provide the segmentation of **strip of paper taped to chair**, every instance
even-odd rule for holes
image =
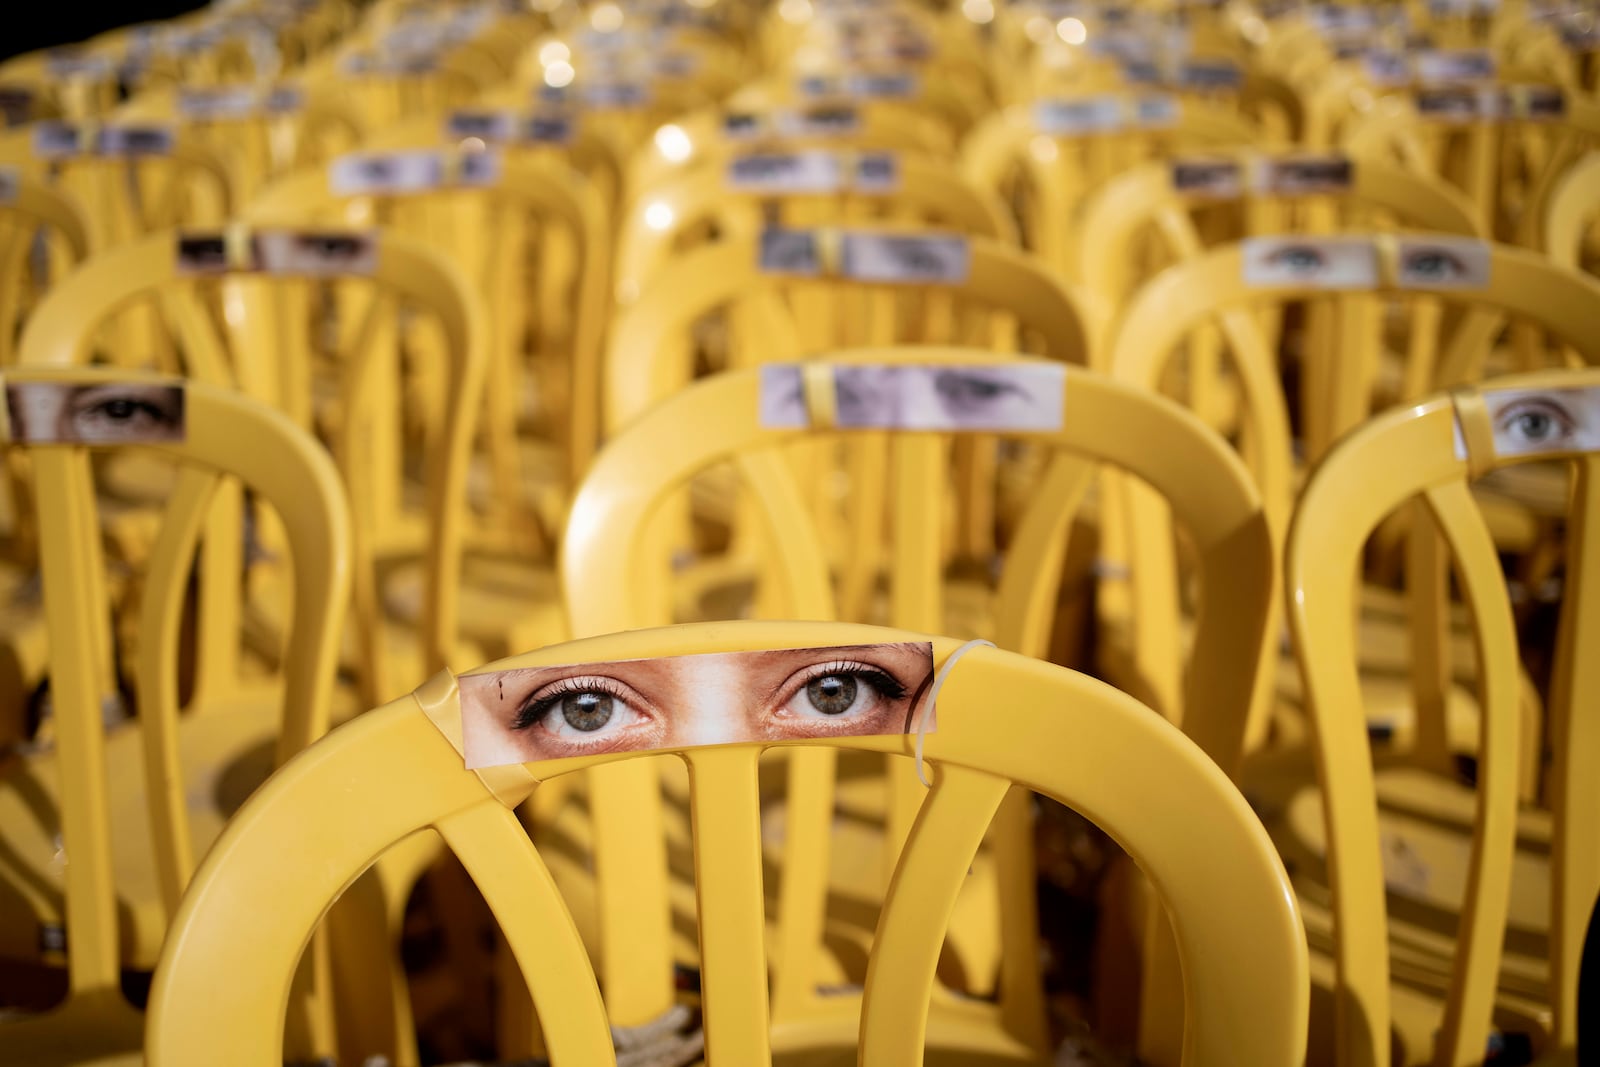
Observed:
[[[1235,200],[1243,196],[1245,189],[1245,165],[1240,160],[1221,157],[1200,157],[1175,158],[1170,165],[1171,184],[1174,192],[1193,199],[1218,200]]]
[[[1568,388],[1553,387],[1485,389],[1479,391],[1489,418],[1490,436],[1496,456],[1521,458],[1570,456],[1600,451],[1600,384],[1576,384]],[[1459,431],[1456,436],[1456,454],[1458,459],[1468,459],[1466,443]],[[1592,380],[1594,375],[1582,375]]]
[[[1536,121],[1554,121],[1563,118],[1567,111],[1565,91],[1560,87],[1553,85],[1514,85],[1501,88],[1500,112],[1502,117]]]
[[[1395,238],[1396,260],[1393,277],[1396,288],[1481,290],[1488,287],[1491,281],[1492,254],[1488,244],[1477,239],[1447,236],[1432,237],[1406,237]]]
[[[1491,121],[1499,118],[1503,109],[1502,95],[1493,88],[1452,87],[1419,90],[1412,99],[1418,114],[1425,119],[1447,125],[1457,125],[1480,121]]]
[[[1204,91],[1237,90],[1243,84],[1243,71],[1236,62],[1222,58],[1192,59],[1182,64],[1177,81],[1180,86],[1187,89]]]
[[[168,380],[22,381],[8,380],[3,383],[10,440],[24,444],[87,444],[91,445],[180,443],[186,438],[186,410],[185,387],[181,382]]]
[[[861,736],[904,735],[912,729],[915,711],[934,674],[931,642],[899,643],[705,654],[525,668],[459,676],[464,758],[468,769],[570,757],[681,747]]]
[[[212,276],[234,271],[247,271],[303,277],[335,277],[372,274],[377,268],[378,250],[376,236],[369,231],[329,230],[262,230],[249,233],[246,262],[230,262],[226,235],[221,232],[201,233],[187,232],[178,234],[175,271],[179,276]]]
[[[1492,53],[1482,49],[1450,49],[1446,50],[1428,50],[1415,53],[1412,58],[1416,81],[1425,88],[1483,84],[1493,80],[1497,72],[1496,63]]]
[[[1372,241],[1366,238],[1281,236],[1245,239],[1241,244],[1242,279],[1246,285],[1264,287],[1293,286],[1333,290],[1377,287],[1380,275],[1377,255]]]
[[[630,80],[592,81],[578,86],[578,97],[584,106],[596,110],[634,110],[644,108],[652,102],[654,94],[649,86],[643,82]]]
[[[1124,100],[1119,96],[1106,95],[1076,99],[1041,100],[1035,103],[1032,111],[1034,125],[1040,132],[1055,136],[1080,136],[1115,131],[1127,124],[1127,108]]]
[[[496,151],[478,151],[452,154],[435,150],[411,150],[390,152],[352,153],[336,158],[329,167],[329,187],[336,196],[385,195],[425,192],[448,185],[485,186],[494,184],[500,178],[502,158]]]
[[[1295,153],[1283,156],[1258,158],[1252,164],[1252,188],[1257,194],[1292,197],[1335,194],[1347,191],[1352,187],[1355,175],[1355,163],[1350,157],[1341,153]]]
[[[218,87],[185,88],[180,90],[177,102],[178,113],[185,118],[194,121],[238,120],[251,118],[263,109],[264,97],[252,86],[222,86]]]
[[[509,109],[470,108],[453,111],[447,117],[445,125],[445,136],[462,138],[475,137],[489,143],[502,143],[510,140],[515,136],[516,114]]]
[[[830,368],[834,390],[834,424],[843,429],[884,429],[939,432],[1058,433],[1064,422],[1066,371],[1064,365],[1041,361],[1004,364],[836,364]],[[763,428],[804,429],[813,425],[805,391],[802,363],[774,363],[761,367],[759,419]]]

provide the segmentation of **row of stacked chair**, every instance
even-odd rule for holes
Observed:
[[[0,63],[0,532],[0,1065],[530,1062],[647,1065],[1075,1063],[1120,1051],[1148,1065],[1568,1063],[1578,1054],[1582,946],[1600,891],[1600,723],[1593,723],[1600,382],[1600,11],[1590,2],[1435,0],[1394,4],[624,0],[239,0]],[[529,762],[473,767],[470,691],[484,673],[777,650],[839,650],[930,641],[937,672],[897,734],[562,748]],[[921,409],[897,424],[849,384],[880,373],[926,374],[970,399],[1032,381],[1055,421],[995,426]]]

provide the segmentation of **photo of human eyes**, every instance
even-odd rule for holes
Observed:
[[[480,151],[467,152],[460,157],[460,164],[457,174],[459,183],[470,185],[489,185],[497,181],[501,172],[502,157],[498,151]]]
[[[505,140],[510,124],[509,116],[504,113],[484,110],[468,111],[454,111],[449,117],[447,123],[447,135],[454,137],[477,137],[489,140]]]
[[[337,275],[372,274],[377,266],[377,244],[370,233],[345,231],[266,231],[258,234],[260,270],[272,273],[322,277]]]
[[[1350,189],[1354,176],[1353,162],[1346,156],[1331,155],[1296,157],[1263,161],[1257,186],[1263,191],[1286,196],[1303,196],[1338,192]]]
[[[751,113],[733,113],[725,116],[723,122],[723,131],[725,136],[732,138],[742,138],[752,136],[760,131],[762,121],[759,115]]]
[[[185,398],[182,384],[109,382],[85,385],[67,382],[8,382],[5,388],[12,440],[29,444],[83,443],[88,444],[147,443],[181,442],[185,435]]]
[[[248,262],[230,266],[226,238],[220,233],[180,233],[177,239],[175,266],[177,273],[183,275],[207,275],[224,273],[232,269],[251,270],[259,264],[261,253],[257,236],[251,235]]]
[[[1415,62],[1418,81],[1425,85],[1456,85],[1477,83],[1493,79],[1497,70],[1494,57],[1486,51],[1465,50],[1461,51],[1425,51],[1416,56]]]
[[[1476,240],[1460,238],[1408,238],[1398,241],[1398,261],[1396,269],[1396,283],[1399,287],[1479,289],[1489,285],[1491,256],[1487,245]]]
[[[100,152],[109,155],[165,155],[172,150],[173,138],[171,130],[155,127],[113,127],[102,130]]]
[[[1241,195],[1243,190],[1241,165],[1237,161],[1222,159],[1178,159],[1173,162],[1171,168],[1173,190],[1186,195],[1222,198],[1235,198]]]
[[[1063,426],[1065,371],[1061,365],[1041,363],[1037,365],[846,365],[832,367],[834,422],[840,428],[959,432],[1054,432]],[[799,364],[772,364],[762,368],[759,421],[766,428],[804,428],[812,425]]]
[[[297,87],[280,87],[272,90],[267,94],[263,102],[263,108],[268,114],[280,115],[301,111],[304,107],[304,93]]]
[[[970,250],[965,239],[958,236],[904,236],[868,233],[846,233],[842,242],[842,273],[849,278],[864,281],[915,283],[939,282],[956,283],[966,278],[969,267]]]
[[[1213,61],[1196,61],[1185,64],[1181,71],[1180,82],[1184,87],[1196,89],[1237,89],[1242,83],[1242,72],[1234,63],[1214,59]]]
[[[560,758],[692,746],[903,734],[913,728],[913,716],[934,675],[931,643],[904,643],[710,654],[522,669],[461,676],[459,680],[465,762],[469,769]]]
[[[80,129],[72,124],[51,121],[35,123],[32,133],[32,147],[35,155],[44,158],[56,158],[77,153],[79,149]]]
[[[1484,391],[1483,398],[1490,417],[1495,453],[1501,456],[1527,456],[1600,451],[1600,386],[1564,389],[1509,389]]]
[[[1420,115],[1443,121],[1467,121],[1479,116],[1483,109],[1479,94],[1472,90],[1448,89],[1418,92],[1415,98],[1415,107]]]
[[[891,190],[898,184],[898,166],[896,157],[882,153],[876,153],[861,156],[857,162],[855,181],[859,188],[875,190]]]
[[[759,267],[763,272],[772,273],[815,275],[821,271],[815,235],[809,231],[774,229],[763,230],[759,242]]]
[[[533,116],[528,119],[524,129],[525,140],[535,143],[562,144],[569,142],[573,135],[573,123],[569,118],[558,116]]]
[[[20,184],[18,173],[15,167],[5,166],[0,168],[0,203],[8,203],[14,201],[19,194]]]
[[[1558,86],[1519,86],[1507,88],[1504,109],[1507,114],[1534,119],[1552,119],[1564,117],[1566,111],[1565,95]]]
[[[1376,286],[1378,278],[1378,265],[1375,251],[1370,241],[1358,239],[1285,237],[1250,238],[1242,242],[1242,278],[1247,285],[1274,286],[1284,285],[1332,289]]]

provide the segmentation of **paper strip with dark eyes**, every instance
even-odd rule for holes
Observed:
[[[1395,284],[1397,288],[1448,289],[1484,289],[1490,284],[1491,253],[1487,243],[1470,238],[1448,237],[1406,237],[1397,239],[1397,262],[1395,266]]]
[[[1376,250],[1371,240],[1366,238],[1284,236],[1245,239],[1241,244],[1243,281],[1250,286],[1296,286],[1325,289],[1370,288],[1378,284],[1379,268]]]
[[[849,429],[886,429],[912,431],[1017,433],[1056,432],[1063,426],[1066,373],[1062,364],[1041,362],[1036,364],[908,365],[833,365],[834,425]],[[803,429],[811,426],[800,364],[769,364],[762,368],[759,417],[762,427],[777,429]]]
[[[445,122],[445,137],[475,137],[487,144],[567,144],[572,140],[573,122],[571,115],[534,114],[522,115],[508,109],[465,108],[452,112]]]
[[[866,193],[889,193],[898,189],[898,160],[890,153],[865,153],[858,156],[842,155],[824,150],[804,150],[791,152],[760,152],[733,158],[728,164],[726,179],[728,188],[744,192],[779,194],[819,194],[837,192],[847,188]]]
[[[1233,200],[1244,194],[1244,165],[1233,159],[1196,157],[1175,159],[1171,165],[1172,189],[1179,194],[1197,199]]]
[[[242,271],[317,278],[373,274],[377,265],[378,249],[373,234],[361,231],[266,230],[249,233],[246,263],[229,264],[226,236],[222,232],[179,234],[176,261],[176,274],[188,276],[207,276]]]
[[[1585,385],[1567,388],[1509,389],[1483,389],[1481,394],[1488,412],[1494,449],[1497,456],[1506,457],[1556,456],[1600,452],[1600,386]],[[1465,445],[1458,430],[1456,437],[1456,454],[1458,459],[1467,459]]]
[[[519,669],[464,675],[459,678],[464,756],[469,769],[579,756],[737,743],[772,743],[812,739],[905,734],[915,728],[914,714],[934,674],[931,643],[914,642],[695,655]]]
[[[578,94],[583,105],[593,110],[630,110],[647,106],[652,98],[650,87],[642,82],[632,81],[599,81],[578,85]]]
[[[1439,123],[1455,125],[1499,118],[1503,103],[1501,95],[1492,88],[1452,87],[1418,90],[1413,99],[1417,113],[1422,117]]]
[[[1500,107],[1501,117],[1529,120],[1557,120],[1565,116],[1567,108],[1564,90],[1557,86],[1517,85],[1504,87],[1501,96]]]
[[[182,382],[144,381],[102,381],[87,383],[56,381],[5,382],[4,387],[11,441],[26,444],[147,444],[183,442],[185,435],[185,394]]]
[[[1260,159],[1255,162],[1252,186],[1257,193],[1278,196],[1303,196],[1339,193],[1349,190],[1354,180],[1354,162],[1343,154],[1297,154],[1271,159]]]

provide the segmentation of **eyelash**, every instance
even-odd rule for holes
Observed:
[[[523,703],[511,725],[513,731],[526,731],[541,722],[559,703],[563,697],[573,694],[591,692],[601,693],[625,704],[631,701],[633,695],[611,679],[599,676],[593,677],[579,676],[560,680],[532,695]]]
[[[1570,413],[1558,404],[1548,401],[1535,398],[1518,401],[1501,412],[1496,422],[1496,431],[1509,432],[1519,419],[1530,414],[1538,414],[1550,418],[1558,427],[1556,439],[1565,437],[1576,429],[1576,425]]]
[[[873,665],[857,661],[835,661],[807,667],[782,698],[774,703],[782,708],[812,682],[830,675],[848,676],[865,682],[884,700],[895,700],[904,698],[908,692],[906,686],[889,673]]]

